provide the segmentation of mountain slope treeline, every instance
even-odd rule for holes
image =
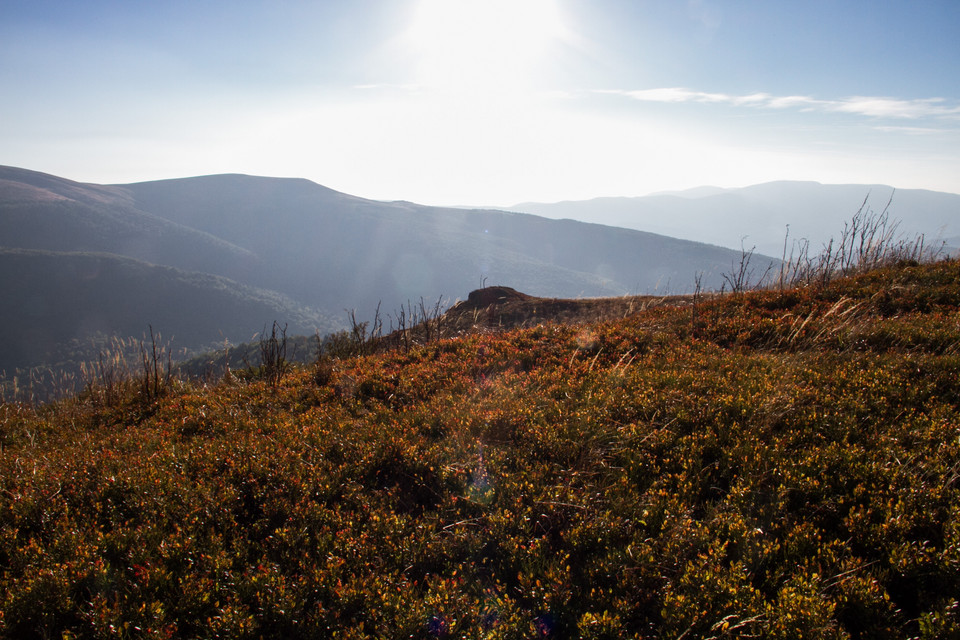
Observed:
[[[105,382],[74,398],[40,407],[0,404],[0,638],[99,637],[120,633],[158,637],[665,638],[698,637],[833,638],[951,638],[960,635],[960,540],[960,262],[905,263],[809,286],[701,298],[592,322],[549,323],[498,331],[479,329],[451,338],[361,357],[326,359],[273,376],[227,377],[215,385],[152,378]],[[544,306],[534,298],[497,289],[497,301]],[[570,314],[574,301],[555,307]]]

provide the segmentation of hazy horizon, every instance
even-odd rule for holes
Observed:
[[[0,108],[0,162],[87,182],[123,183],[225,173],[305,178],[342,192],[376,200],[407,200],[423,204],[497,206],[647,194],[709,185],[732,189],[777,180],[815,181],[827,184],[877,184],[960,193],[960,48],[956,43],[960,4],[950,1],[869,3],[816,1],[800,4],[695,0],[674,3],[561,0],[365,0],[361,2],[130,3],[100,0],[77,4],[0,0],[0,77],[9,97]]]

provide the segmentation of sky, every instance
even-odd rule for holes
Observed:
[[[295,0],[0,0],[0,162],[86,182],[121,183],[222,173],[305,178],[360,197],[438,205],[508,206],[527,201],[553,202],[607,196],[629,196],[708,185],[737,187],[777,180],[880,184],[960,193],[960,0],[936,0]]]

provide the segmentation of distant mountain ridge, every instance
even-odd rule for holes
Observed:
[[[87,251],[111,253],[149,262],[190,270],[209,271],[233,275],[251,270],[257,261],[254,254],[215,236],[137,208],[130,193],[122,188],[78,183],[45,174],[9,167],[0,167],[0,246],[51,251]]]
[[[535,296],[566,298],[691,292],[698,273],[705,288],[719,288],[741,252],[640,231],[513,212],[429,207],[407,202],[380,202],[344,194],[303,179],[228,174],[118,185],[86,184],[20,168],[0,167],[0,248],[7,251],[0,263],[0,277],[11,280],[7,318],[1,328],[6,341],[28,345],[6,360],[0,357],[0,369],[30,363],[31,344],[53,345],[34,351],[53,354],[56,346],[83,337],[95,327],[141,336],[150,324],[166,335],[176,332],[181,347],[198,348],[213,334],[232,342],[244,340],[276,320],[296,331],[325,333],[343,326],[346,309],[371,316],[379,304],[385,317],[408,301],[445,299],[449,303],[484,284],[504,284]],[[93,254],[109,275],[66,282],[61,275],[91,261],[81,254]],[[28,318],[26,298],[45,313]],[[759,271],[770,261],[757,257]]]
[[[710,242],[733,249],[756,246],[758,252],[780,257],[789,225],[789,240],[808,239],[815,252],[839,233],[864,202],[875,213],[883,212],[889,202],[890,219],[900,221],[899,230],[909,236],[923,234],[928,241],[946,240],[951,245],[960,235],[960,194],[913,189],[896,189],[887,185],[850,184],[836,185],[797,181],[777,181],[735,189],[701,187],[685,191],[666,192],[631,198],[600,198],[589,200],[552,203],[524,203],[508,209],[558,219],[569,218],[646,231],[701,242]]]
[[[719,272],[729,264],[730,256],[714,247],[698,246],[648,234],[492,210],[466,210],[429,207],[406,202],[379,202],[339,193],[306,180],[224,175],[124,185],[142,209],[214,235],[272,260],[274,271],[255,282],[300,297],[315,295],[319,287],[345,307],[370,308],[380,301],[447,295],[447,291],[465,292],[477,287],[483,279],[510,284],[539,295],[563,297],[610,295],[664,289],[670,280],[674,286],[689,286],[695,269],[713,274],[712,282],[720,286]],[[331,275],[319,284],[312,274],[320,272]]]
[[[299,296],[311,295],[321,285],[337,296],[343,306],[367,308],[380,301],[446,295],[446,291],[466,292],[486,281],[506,283],[539,295],[569,297],[664,291],[668,280],[677,288],[691,286],[693,269],[710,273],[711,283],[720,286],[720,273],[734,256],[724,250],[644,233],[575,222],[546,220],[539,216],[492,210],[466,210],[423,206],[407,202],[379,202],[339,193],[306,180],[222,175],[123,185],[142,209],[214,235],[262,256],[270,255],[277,272],[272,281],[262,283]],[[321,284],[312,276],[320,269],[334,269]]]

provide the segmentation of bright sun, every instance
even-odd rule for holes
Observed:
[[[565,38],[567,33],[555,0],[420,0],[406,37],[418,60],[418,81],[428,85],[449,88],[474,88],[488,90],[494,87],[507,87],[528,82],[551,45]]]

